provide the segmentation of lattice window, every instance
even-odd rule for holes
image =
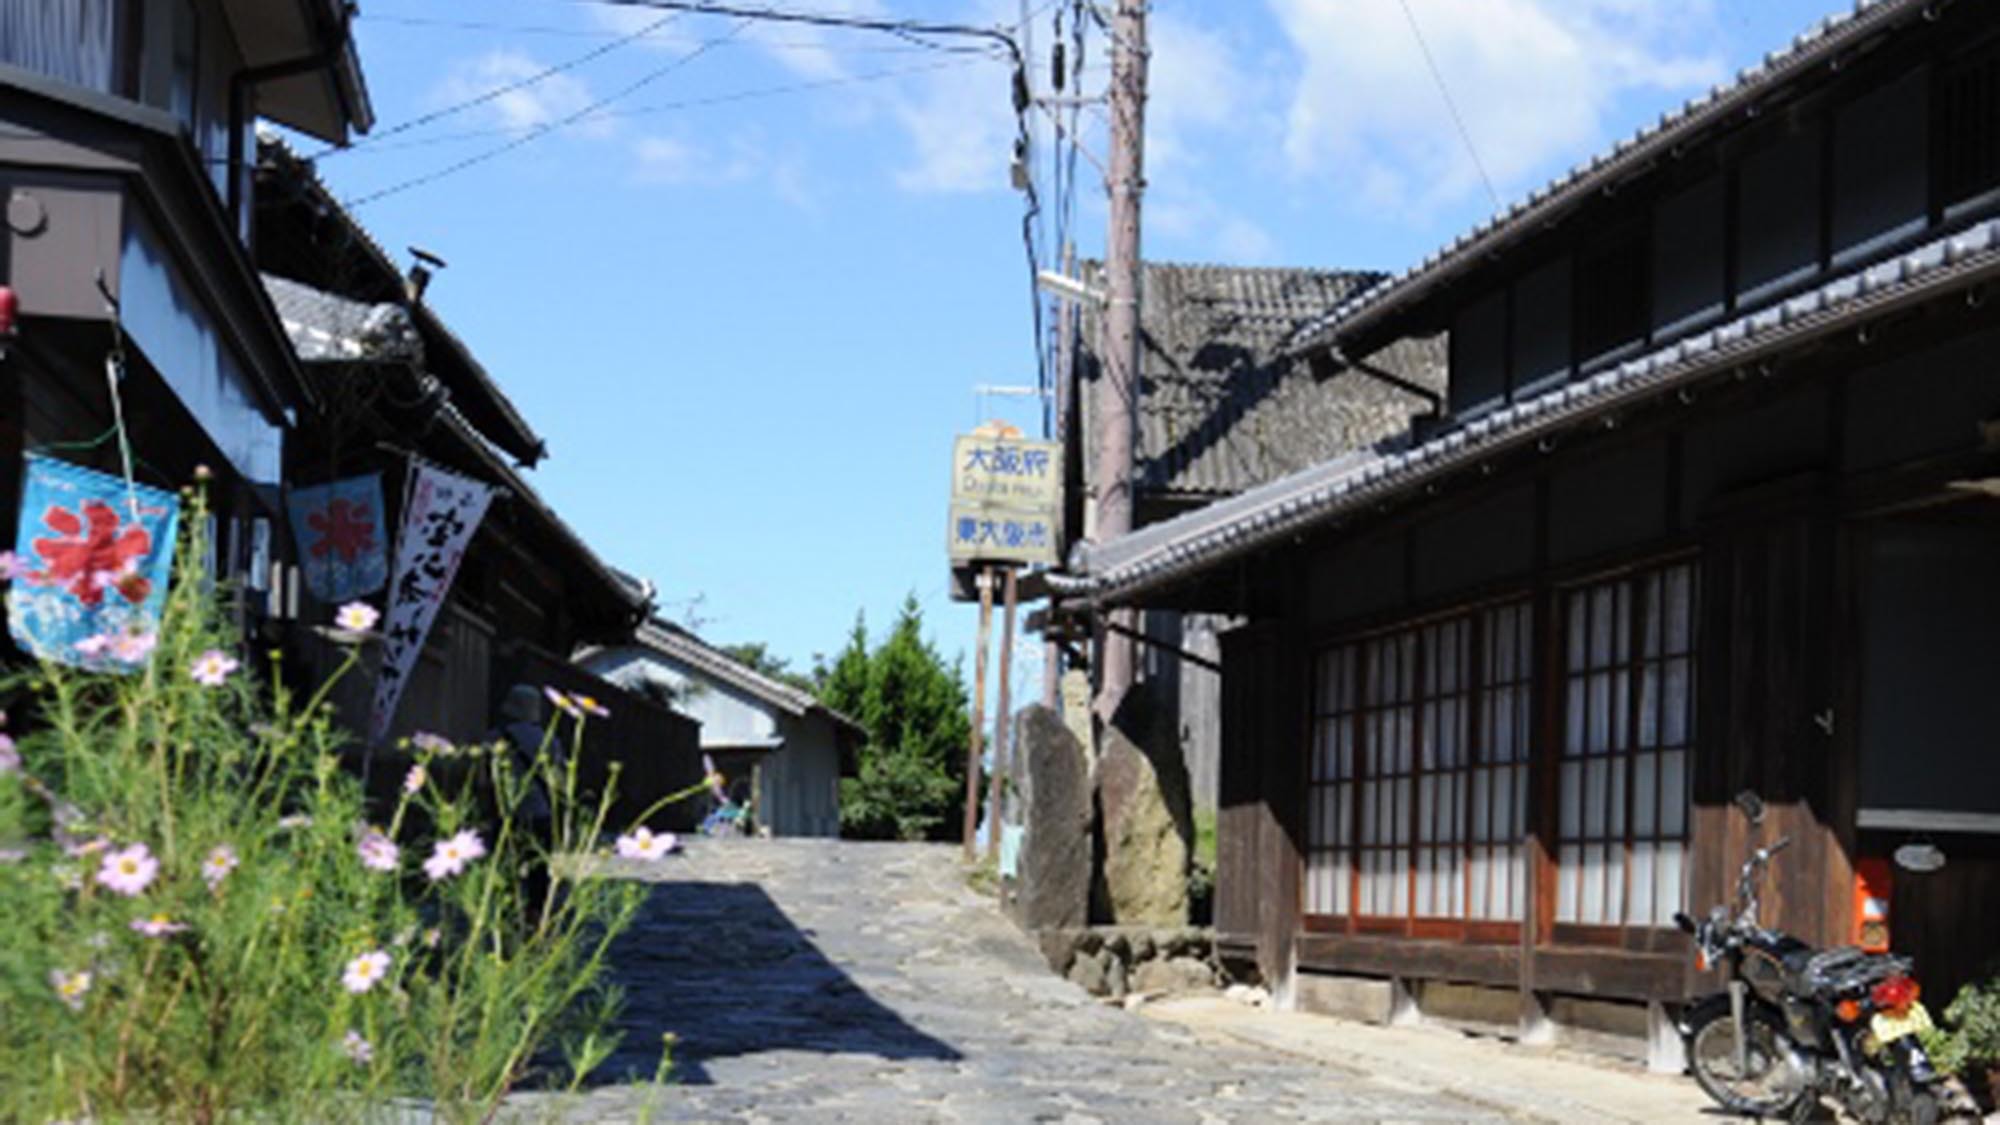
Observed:
[[[1530,605],[1522,603],[1487,610],[1481,620],[1480,666],[1483,676],[1473,747],[1469,864],[1469,918],[1494,921],[1520,921],[1527,895],[1524,843],[1531,752],[1533,617]]]
[[[1328,649],[1319,657],[1315,741],[1310,773],[1304,895],[1307,914],[1406,923],[1436,937],[1438,922],[1518,922],[1525,899],[1522,858],[1528,763],[1532,614],[1524,602],[1448,617]]]
[[[1572,590],[1565,595],[1564,714],[1560,778],[1556,922],[1598,926],[1663,927],[1684,904],[1690,749],[1693,737],[1696,598],[1694,565],[1681,563]]]
[[[1355,677],[1358,647],[1344,646],[1324,652],[1320,657],[1315,747],[1311,769],[1308,808],[1309,824],[1304,896],[1307,915],[1348,915],[1352,891],[1353,857],[1350,836],[1354,795],[1356,723],[1356,696]]]

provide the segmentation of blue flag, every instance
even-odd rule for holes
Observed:
[[[39,657],[66,664],[110,670],[129,670],[143,663],[153,647],[170,577],[181,500],[174,494],[54,460],[29,455],[26,466],[16,546],[7,569],[12,582],[7,598],[10,633],[20,646]]]
[[[387,582],[387,536],[384,530],[381,475],[376,473],[291,491],[287,504],[306,585],[315,599],[328,604],[343,602],[380,590]]]

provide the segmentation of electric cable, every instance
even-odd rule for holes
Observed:
[[[705,41],[663,66],[649,71],[638,79],[566,116],[540,125],[509,142],[456,161],[444,167],[347,200],[344,204],[351,209],[440,180],[503,155],[557,130],[576,123],[602,107],[629,95],[692,62],[714,47],[738,35],[752,24],[752,19],[742,18],[725,35]]]
[[[344,147],[348,150],[358,149],[492,101],[507,94],[521,90],[578,67],[621,48],[680,18],[680,13],[670,13],[610,42],[511,82],[505,83],[474,96],[371,133],[366,138]],[[343,146],[330,145],[306,158],[314,159],[332,152],[342,150]]]
[[[1398,0],[1431,76],[1439,91],[1460,138],[1483,184],[1496,213],[1501,209],[1501,200],[1473,141],[1425,38],[1408,0]]]

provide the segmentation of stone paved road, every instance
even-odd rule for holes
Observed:
[[[1102,1005],[1048,971],[1029,941],[965,885],[953,847],[812,841],[704,840],[647,873],[659,885],[618,959],[628,993],[627,1055],[614,1059],[608,1071],[651,1075],[662,1030],[678,1033],[677,1085],[655,1098],[655,1120],[810,1122],[1087,1122],[1494,1121],[1493,1111],[1451,1097],[1239,1045],[1199,1040],[1186,1030]],[[580,1121],[635,1121],[643,1098],[635,1087],[607,1084],[561,1106],[522,1100],[517,1107]]]

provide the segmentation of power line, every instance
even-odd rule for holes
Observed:
[[[542,24],[521,24],[474,20],[377,14],[369,11],[364,17],[367,23],[511,35],[537,35],[555,38],[608,39],[620,37],[623,33],[611,29],[567,27]],[[842,53],[907,54],[939,50],[939,45],[932,43],[843,44],[836,48],[815,40],[800,39],[786,40],[759,39],[757,45],[768,48],[821,48]]]
[[[346,206],[355,208],[380,199],[435,182],[519,148],[549,133],[580,121],[595,111],[642,88],[691,62],[714,47],[738,35],[753,23],[750,18],[742,18],[723,36],[705,41],[667,64],[648,72],[637,80],[565,117],[538,126],[510,142],[465,158],[439,169],[348,200]]]
[[[952,36],[982,38],[1001,44],[1018,60],[1018,46],[1007,28],[909,19],[896,19],[699,0],[570,0],[574,3],[673,11],[813,26],[883,32],[942,50],[956,49],[927,43],[922,36]]]
[[[367,138],[347,147],[360,148],[483,104],[566,72],[627,45],[680,18],[680,13],[670,13],[608,43],[514,81],[506,83],[469,98],[372,133]],[[313,159],[339,150],[340,146],[329,146],[308,158]]]
[[[1441,95],[1459,135],[1496,211],[1501,207],[1500,198],[1475,146],[1453,98],[1437,65],[1408,0],[1398,0],[1419,47],[1431,76]]]
[[[809,81],[748,89],[710,96],[685,99],[622,110],[608,110],[592,114],[577,124],[628,119],[850,85],[854,85],[943,70],[972,66],[983,60],[959,60],[953,59],[918,65]],[[519,133],[519,126],[498,126],[430,135],[405,141],[368,147],[368,154],[410,150]],[[357,149],[338,149],[325,155],[332,158]]]

